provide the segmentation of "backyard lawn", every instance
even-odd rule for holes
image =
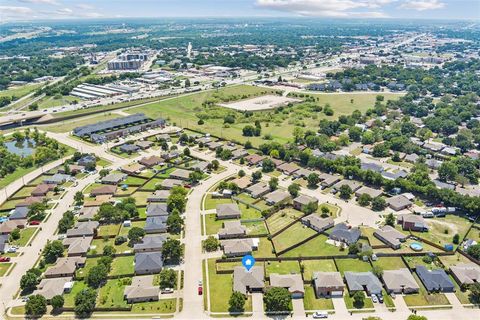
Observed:
[[[257,221],[255,222],[251,222],[241,223],[246,227],[247,231],[247,235],[252,236],[258,235],[262,235],[267,234],[267,230],[264,222],[262,221]]]
[[[310,228],[306,227],[300,222],[297,222],[291,226],[287,229],[276,236],[272,239],[275,249],[277,253],[290,247],[318,233]]]
[[[274,234],[291,223],[298,219],[304,215],[301,211],[296,210],[292,208],[286,208],[276,212],[267,218],[266,221],[270,234]]]
[[[132,248],[128,246],[128,241],[123,243],[120,245],[115,245],[114,240],[114,238],[110,238],[106,241],[103,239],[94,239],[91,244],[91,248],[88,253],[91,254],[101,254],[103,251],[104,247],[108,245],[113,246],[116,250],[117,253],[123,253],[127,251],[131,251],[133,249]]]
[[[337,270],[334,261],[330,259],[323,259],[319,260],[305,260],[301,261],[302,266],[303,264],[304,270],[303,274],[304,280],[312,280],[313,274],[315,272],[336,272]]]
[[[134,255],[130,255],[132,256],[126,256],[118,257],[114,258],[109,275],[114,276],[118,275],[122,275],[133,274],[134,272]]]
[[[123,280],[128,278],[122,279],[116,279],[108,280],[106,284],[100,288],[97,299],[96,307],[111,308],[124,308],[128,307],[127,301],[124,298],[124,290],[126,286],[123,281]]]
[[[261,211],[258,210],[252,207],[250,207],[242,203],[238,203],[239,208],[241,212],[241,218],[242,220],[257,219],[262,217]]]
[[[413,234],[431,241],[443,247],[446,244],[452,244],[452,239],[455,234],[459,234],[461,240],[466,234],[471,224],[468,220],[460,216],[454,215],[448,215],[443,218],[427,219],[426,221],[429,226],[429,232],[412,232]]]
[[[272,242],[265,237],[261,237],[259,242],[258,249],[257,251],[253,251],[253,255],[255,258],[260,257],[266,258],[269,257],[275,257],[275,255],[273,252],[274,248],[273,247]]]
[[[212,195],[210,194],[205,195],[204,210],[209,210],[216,209],[217,205],[222,204],[232,203],[233,201],[229,198],[212,198]]]
[[[216,214],[207,214],[205,215],[206,233],[208,235],[217,234],[220,229],[222,228],[223,224],[224,221],[228,221],[229,220],[216,220]]]
[[[81,291],[87,287],[86,283],[82,281],[75,281],[73,287],[70,292],[63,295],[64,299],[64,306],[67,307],[74,307],[75,296]]]
[[[121,225],[119,224],[113,224],[109,225],[101,225],[98,229],[98,236],[102,237],[105,236],[116,236],[119,232]]]
[[[384,270],[397,270],[401,268],[405,268],[407,267],[403,261],[400,257],[382,257],[377,260],[372,262],[373,265],[381,267]]]
[[[268,276],[273,273],[281,274],[300,273],[300,266],[298,262],[299,261],[289,261],[285,260],[283,261],[271,261],[265,262],[266,272],[266,276]]]
[[[327,243],[328,237],[320,233],[319,235],[305,243],[297,247],[282,254],[282,256],[287,257],[300,257],[315,256],[338,255],[344,255],[347,251],[341,251],[340,247]]]
[[[345,272],[349,271],[354,272],[364,272],[371,271],[372,267],[369,262],[365,262],[359,259],[337,259],[335,260],[338,270],[342,275],[343,276]]]

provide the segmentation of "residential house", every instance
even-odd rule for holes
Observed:
[[[252,185],[252,182],[250,178],[246,176],[242,176],[244,177],[239,177],[232,180],[230,182],[234,184],[241,190],[243,190]]]
[[[65,238],[63,241],[63,245],[68,248],[67,254],[69,257],[72,256],[86,256],[87,253],[93,240],[93,239],[92,235],[88,237],[81,237]]]
[[[283,275],[272,273],[270,276],[270,286],[275,287],[286,288],[291,294],[293,299],[303,298],[304,294],[304,288],[302,276],[299,274],[287,274]]]
[[[67,171],[65,167],[61,167],[58,169],[58,173],[67,174],[65,173],[70,172],[71,175],[75,175],[84,171],[86,167],[79,165],[72,164],[68,164],[65,166],[69,169]]]
[[[381,229],[377,230],[374,232],[374,236],[379,239],[383,242],[388,245],[393,249],[398,249],[401,247],[401,243],[406,241],[407,237],[407,236],[402,233],[394,228],[388,225],[384,225]]]
[[[151,217],[147,217],[146,219],[146,223],[144,227],[144,229],[147,234],[156,233],[162,233],[167,232],[167,225],[166,223],[168,216],[153,216]]]
[[[290,199],[290,195],[288,192],[281,190],[276,190],[274,191],[269,193],[265,195],[265,201],[270,205],[274,205],[282,203],[289,199]]]
[[[9,247],[9,235],[5,234],[0,234],[0,254],[6,253],[8,251]]]
[[[323,173],[319,175],[320,183],[323,189],[324,188],[328,188],[340,181],[340,177],[335,175],[331,175],[327,173]]]
[[[384,169],[381,165],[371,162],[361,162],[361,169],[364,170],[370,170],[375,172],[380,173],[384,171]]]
[[[79,212],[79,220],[92,220],[99,210],[99,206],[93,206],[91,207],[83,207]]]
[[[85,167],[94,166],[96,163],[96,158],[95,156],[91,154],[88,154],[82,157],[77,161],[78,165]]]
[[[248,271],[242,266],[238,266],[234,268],[233,277],[233,291],[237,291],[245,295],[252,292],[262,292],[264,287],[264,271],[263,267],[255,266]]]
[[[143,274],[157,274],[162,270],[163,266],[162,252],[141,252],[139,253],[135,253],[135,257],[134,262],[135,264],[134,271],[136,275]]]
[[[17,207],[11,211],[9,216],[9,220],[26,220],[28,216],[29,208],[27,207]]]
[[[55,184],[50,184],[42,183],[44,184],[40,184],[31,192],[31,196],[36,197],[44,197],[50,192],[54,190],[56,186]]]
[[[225,204],[221,204],[217,205],[216,210],[216,215],[217,219],[237,219],[241,217],[241,212],[237,204],[233,203],[227,203]]]
[[[313,281],[313,285],[317,298],[324,297],[339,297],[343,296],[343,292],[345,287],[345,285],[341,276],[340,272],[314,272],[312,277]]]
[[[347,244],[345,245],[349,245],[357,242],[359,238],[361,233],[359,229],[357,228],[352,228],[345,224],[345,223],[341,223],[334,226],[329,236],[331,240],[337,241]]]
[[[390,208],[396,211],[399,211],[407,208],[413,205],[413,203],[403,195],[397,195],[386,199],[386,202]]]
[[[43,278],[37,286],[37,289],[32,293],[35,295],[40,295],[44,297],[49,302],[54,296],[61,295],[67,292],[72,284],[72,277],[62,277],[58,278]]]
[[[235,149],[237,150],[232,151],[232,159],[235,160],[244,157],[248,155],[248,153],[245,149],[241,148],[239,149]]]
[[[184,182],[182,180],[174,179],[167,178],[162,181],[161,186],[164,190],[165,189],[169,190],[176,186],[182,186]]]
[[[244,239],[226,240],[222,240],[220,245],[224,252],[227,257],[237,257],[246,255],[251,253],[258,248],[258,238],[246,238]]]
[[[50,176],[46,177],[43,181],[43,183],[47,184],[51,184],[60,185],[66,182],[66,181],[70,181],[72,178],[71,176],[66,174],[57,173],[52,176]]]
[[[16,228],[23,229],[24,228],[27,222],[26,218],[22,220],[8,220],[1,223],[0,224],[0,235],[9,235],[13,230],[18,229]]]
[[[305,195],[300,195],[293,200],[293,207],[297,210],[302,211],[302,209],[306,206],[310,205],[311,203],[318,204],[318,199]]]
[[[145,235],[147,236],[143,237],[142,242],[134,244],[134,251],[135,253],[144,252],[150,252],[161,251],[163,244],[166,240],[166,239],[167,238],[162,235]]]
[[[384,270],[382,277],[387,293],[392,294],[390,293],[400,294],[419,293],[419,285],[415,280],[413,276],[407,268],[402,268],[397,270]]]
[[[223,227],[219,230],[218,235],[219,239],[224,239],[235,238],[244,237],[246,234],[246,227],[242,225],[241,224],[240,220],[235,220],[233,221],[226,221],[223,223]]]
[[[111,173],[101,179],[101,182],[105,184],[116,185],[117,185],[127,178],[127,175],[123,173]]]
[[[383,193],[383,191],[379,189],[376,189],[365,186],[363,186],[355,192],[355,196],[358,197],[362,196],[360,195],[366,194],[370,196],[371,198],[375,198],[382,195]]]
[[[170,175],[171,178],[182,180],[189,180],[190,174],[192,171],[181,169],[175,169]]]
[[[66,233],[67,237],[87,237],[92,236],[92,237],[96,236],[97,230],[99,226],[99,222],[97,221],[85,221],[83,222],[77,222],[73,228],[69,229],[68,229]]]
[[[33,197],[31,196],[24,199],[20,202],[15,205],[15,208],[24,207],[29,207],[34,204],[43,202],[45,198],[43,197]]]
[[[146,209],[146,216],[148,217],[163,216],[167,216],[170,214],[168,210],[168,207],[166,203],[148,203]]]
[[[166,202],[168,198],[170,195],[170,191],[168,190],[156,190],[153,194],[147,197],[147,201],[148,203],[153,202]]]
[[[160,157],[153,155],[154,156],[146,157],[145,157],[139,160],[138,163],[148,168],[152,168],[152,167],[161,163],[162,163],[162,159]]]
[[[197,163],[193,164],[190,168],[193,170],[197,170],[201,172],[203,172],[207,171],[209,164],[209,162],[205,161],[198,161]]]
[[[265,158],[266,157],[256,154],[250,154],[244,158],[249,166],[256,166],[261,165],[261,163]]]
[[[355,192],[362,187],[362,184],[359,182],[352,180],[342,180],[333,185],[333,189],[338,192],[342,186],[346,185],[347,186],[353,191],[351,192]]]
[[[292,162],[286,162],[277,167],[277,169],[286,175],[293,175],[296,171],[300,169],[300,168],[296,163]]]
[[[74,277],[76,269],[85,266],[86,257],[81,257],[75,256],[77,257],[62,257],[58,258],[54,265],[48,267],[44,274],[44,278],[55,278],[70,277]]]
[[[450,183],[443,182],[439,180],[435,179],[432,180],[432,181],[438,189],[442,189],[455,190],[455,185]]]
[[[301,222],[305,225],[309,227],[318,232],[322,232],[334,226],[334,221],[331,217],[323,218],[315,214],[311,214],[307,216],[302,218],[301,217]]]
[[[137,145],[129,144],[128,143],[120,146],[119,149],[121,152],[130,154],[136,152],[140,149]]]
[[[136,146],[141,149],[144,150],[151,148],[154,144],[152,141],[144,140],[140,140],[135,142],[135,146]]]
[[[458,283],[460,285],[470,285],[475,283],[480,282],[480,268],[477,264],[471,263],[466,263],[462,264],[455,265],[450,267],[450,271],[452,275]]]
[[[252,185],[245,189],[246,192],[249,193],[252,198],[259,198],[266,194],[270,191],[269,185],[263,182],[259,182],[253,185]]]
[[[455,287],[446,272],[442,269],[437,269],[429,270],[424,266],[418,265],[415,267],[415,271],[427,290],[427,291],[432,292],[455,292]]]
[[[299,169],[293,173],[294,178],[306,178],[311,174],[316,172],[313,171],[308,169],[302,168]]]
[[[402,225],[403,230],[419,231],[420,232],[428,231],[428,226],[425,221],[423,217],[419,215],[409,214],[403,214],[397,216],[397,223]]]
[[[137,175],[141,173],[145,168],[142,164],[138,163],[132,163],[121,167],[120,170],[125,173],[131,175]]]
[[[117,189],[117,186],[115,185],[103,185],[101,186],[96,188],[91,191],[90,194],[91,197],[95,197],[103,195],[112,195],[112,196],[116,193]]]
[[[352,272],[346,271],[344,275],[347,286],[350,293],[353,293],[357,291],[365,291],[368,295],[375,294],[382,294],[382,285],[379,279],[371,272]]]
[[[420,157],[420,156],[414,153],[410,154],[409,154],[405,156],[404,160],[407,162],[412,163],[416,163]]]
[[[124,292],[124,299],[129,303],[135,303],[144,302],[157,301],[159,300],[160,290],[159,286],[153,285],[154,277],[153,275],[147,275],[145,276],[134,276],[132,279],[131,285],[125,287]]]

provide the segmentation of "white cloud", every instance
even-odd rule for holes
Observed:
[[[0,11],[1,15],[0,16],[4,15],[7,16],[17,16],[28,15],[33,13],[33,11],[31,8],[19,6],[0,6]]]
[[[74,13],[72,9],[66,8],[60,8],[62,9],[57,9],[55,12],[56,14],[61,15],[73,15],[73,13]]]
[[[56,0],[18,0],[21,2],[35,4],[46,4],[55,5],[59,5],[58,1]]]
[[[445,3],[441,2],[438,0],[408,0],[399,7],[406,9],[411,9],[419,11],[438,9],[445,7]]]
[[[89,4],[81,3],[79,5],[78,3],[75,7],[79,9],[88,10],[93,10],[94,8],[95,7]]]
[[[398,0],[256,0],[256,5],[262,8],[279,11],[289,12],[305,16],[341,17],[349,17],[356,16],[373,18],[386,17],[385,13],[377,10],[373,11],[369,11],[372,9],[380,9],[385,5],[396,1]]]

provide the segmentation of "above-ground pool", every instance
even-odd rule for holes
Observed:
[[[422,244],[418,243],[419,242],[415,242],[411,244],[410,247],[412,250],[417,251],[422,251],[423,249],[423,248]]]

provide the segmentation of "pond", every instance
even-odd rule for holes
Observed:
[[[18,142],[14,140],[15,141],[8,141],[4,143],[4,144],[8,151],[17,155],[24,157],[28,156],[33,154],[35,150],[35,141],[32,139],[25,139],[22,141]]]

